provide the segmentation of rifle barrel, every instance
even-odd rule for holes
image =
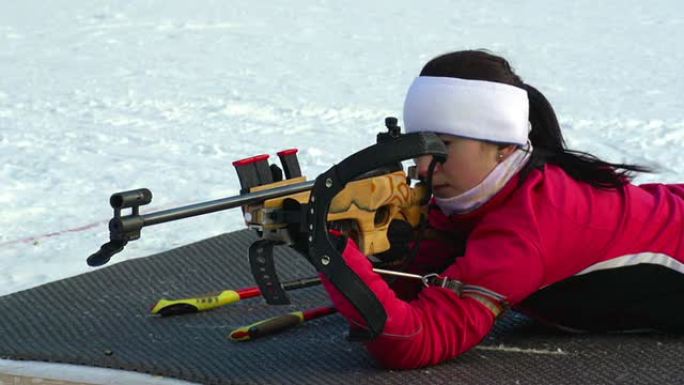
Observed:
[[[198,203],[171,209],[141,215],[143,222],[143,226],[148,226],[200,215],[206,214],[229,209],[260,201],[297,193],[313,189],[314,181],[309,181],[266,190],[242,194],[211,201]]]

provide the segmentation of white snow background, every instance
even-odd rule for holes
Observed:
[[[0,1],[0,295],[92,270],[84,260],[108,240],[109,196],[114,192],[143,187],[151,188],[155,199],[142,213],[238,194],[239,184],[231,162],[244,157],[298,147],[303,173],[312,178],[351,153],[372,144],[387,115],[400,116],[405,90],[427,60],[447,51],[485,47],[508,58],[520,75],[547,95],[556,108],[570,147],[591,152],[608,160],[635,162],[659,168],[660,174],[640,176],[637,181],[684,182],[684,49],[684,3],[678,0],[476,1],[357,1],[291,0],[253,1],[129,1],[97,0],[45,1]],[[243,227],[239,209],[142,229],[142,238],[130,244],[109,263],[148,255]]]

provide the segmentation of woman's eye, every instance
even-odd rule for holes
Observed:
[[[445,135],[446,136],[439,136],[439,138],[443,143],[446,146],[444,147],[449,147],[450,145],[454,143],[454,139]]]

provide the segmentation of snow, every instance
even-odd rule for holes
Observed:
[[[684,182],[684,79],[681,75],[684,37],[684,5],[679,1],[526,1],[496,2],[382,0],[376,1],[197,1],[157,0],[126,2],[110,0],[0,2],[0,296],[92,270],[84,260],[108,239],[109,197],[114,192],[143,187],[151,189],[155,197],[142,213],[238,194],[239,184],[231,163],[235,159],[299,147],[302,170],[311,178],[358,149],[371,145],[386,116],[400,116],[404,92],[423,64],[432,57],[454,49],[487,48],[508,58],[522,77],[545,93],[556,108],[570,146],[615,161],[629,161],[657,167],[659,174],[639,176],[638,182]],[[145,256],[243,227],[239,209],[143,229],[142,238],[132,243],[109,263]]]

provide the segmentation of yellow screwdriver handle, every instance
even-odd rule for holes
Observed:
[[[234,303],[240,300],[240,296],[235,290],[225,290],[216,295],[181,299],[160,299],[157,303],[151,310],[152,314],[160,314],[165,315],[190,313],[210,310],[222,306]]]

